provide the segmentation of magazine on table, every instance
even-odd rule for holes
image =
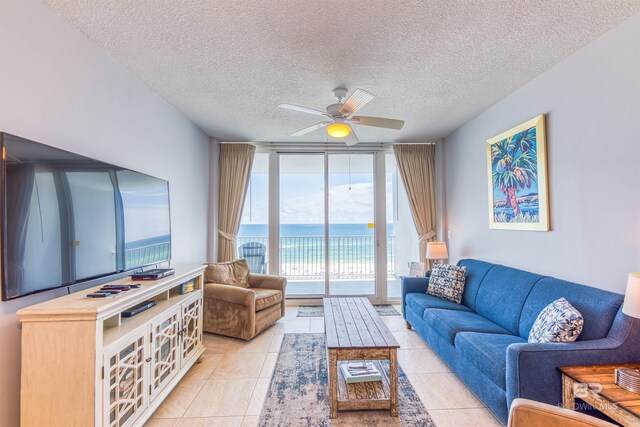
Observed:
[[[342,363],[340,366],[343,376],[347,384],[369,382],[382,381],[382,375],[373,362],[349,362],[347,363]]]

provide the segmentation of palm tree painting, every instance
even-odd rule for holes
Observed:
[[[544,133],[544,116],[539,116],[508,131],[488,140],[487,155],[489,177],[490,223],[491,228],[531,230],[548,230],[547,190],[546,185],[546,151]]]

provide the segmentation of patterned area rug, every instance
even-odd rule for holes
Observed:
[[[403,371],[399,367],[399,417],[391,417],[388,410],[354,411],[340,411],[336,419],[329,419],[329,413],[327,363],[324,334],[285,334],[273,375],[258,424],[261,427],[291,427],[367,426],[400,426],[435,427],[435,425]]]
[[[312,306],[300,305],[298,311],[297,317],[324,317],[324,311],[323,306]],[[373,305],[379,316],[400,316],[400,314],[393,305],[389,304],[379,305]]]

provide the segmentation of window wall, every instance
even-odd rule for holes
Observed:
[[[387,281],[387,299],[393,300],[401,298],[401,281],[400,276],[408,275],[410,262],[424,262],[419,257],[419,241],[411,213],[408,199],[401,178],[399,174],[395,157],[393,153],[386,153],[385,160],[386,204],[386,217],[388,233],[390,243],[387,249],[388,254],[387,259],[389,275]]]
[[[396,300],[400,298],[400,276],[408,274],[410,262],[420,262],[418,241],[406,194],[397,170],[394,153],[380,152],[274,152],[255,153],[238,238],[238,257],[247,258],[253,271],[283,275],[289,278],[287,296],[318,298],[327,295],[367,295],[375,301]]]
[[[241,225],[237,236],[238,257],[247,259],[253,272],[262,273],[267,273],[269,259],[268,255],[269,241],[268,225],[269,213],[269,153],[259,153],[254,153],[254,159],[241,219]]]

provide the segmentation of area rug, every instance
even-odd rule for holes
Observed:
[[[297,317],[324,317],[324,311],[323,306],[313,306],[301,305],[298,309]],[[393,305],[389,304],[383,304],[379,305],[373,305],[379,316],[400,316],[400,314]]]
[[[434,423],[403,371],[399,368],[398,376],[399,408],[399,417],[391,417],[388,410],[356,411],[340,411],[336,419],[329,419],[328,381],[325,342],[325,334],[285,334],[258,424],[261,427],[285,427],[374,426],[403,426],[436,427]]]

